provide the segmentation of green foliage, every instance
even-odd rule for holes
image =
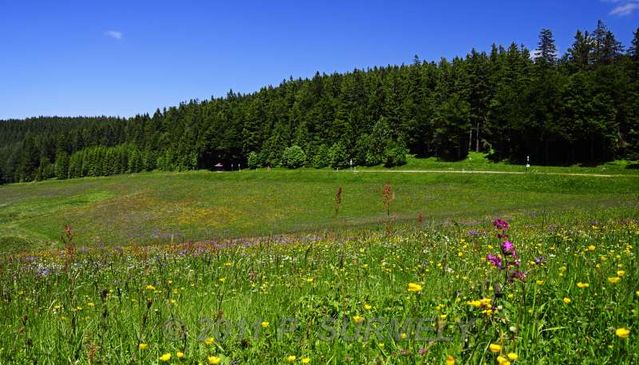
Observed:
[[[322,144],[318,149],[316,153],[313,157],[312,164],[314,168],[323,168],[329,166],[330,162],[329,153],[329,149],[326,145]]]
[[[249,169],[255,169],[261,166],[260,163],[258,154],[254,151],[250,151],[248,155],[247,160],[247,165]]]
[[[345,148],[342,143],[339,142],[332,145],[328,152],[328,158],[330,167],[335,168],[344,168],[349,166],[349,157],[347,152]]]
[[[393,142],[393,132],[387,118],[381,117],[374,125],[371,135],[365,139],[366,146],[365,147],[365,159],[366,165],[371,166],[377,165],[385,161],[386,151]]]
[[[105,147],[99,146],[86,148],[75,153],[68,159],[68,177],[73,178],[87,176],[106,176],[131,172],[139,172],[143,170],[143,159],[140,151],[133,145],[125,144],[112,147]],[[59,155],[59,167],[56,161],[56,171],[59,168],[62,174],[64,169],[65,152]]]
[[[144,162],[142,153],[136,149],[132,149],[129,156],[128,157],[128,167],[127,171],[132,173],[136,173],[144,170]]]
[[[556,63],[557,59],[557,51],[554,39],[551,30],[545,28],[541,30],[539,37],[538,49],[537,50],[538,54],[536,58],[536,62],[540,62],[546,65],[552,65]]]
[[[306,162],[306,154],[300,146],[294,145],[285,149],[282,158],[282,166],[292,169],[297,169],[295,168],[303,167]]]
[[[468,152],[467,143],[467,134],[470,127],[469,119],[470,105],[457,94],[453,94],[446,97],[437,109],[434,116],[433,121],[435,127],[433,131],[433,144],[438,156],[445,160],[460,160],[466,157]]]
[[[39,165],[35,172],[35,181],[39,181],[51,178],[55,176],[55,165],[51,164],[47,157],[42,157]]]
[[[384,167],[392,167],[405,165],[407,161],[407,155],[408,151],[404,145],[400,143],[393,143],[388,145],[384,153]]]

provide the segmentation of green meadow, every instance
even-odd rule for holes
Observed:
[[[77,244],[85,246],[171,243],[245,237],[267,236],[295,232],[308,232],[376,226],[389,218],[382,200],[383,185],[389,184],[395,196],[390,208],[391,219],[400,222],[414,221],[420,216],[428,223],[474,222],[499,215],[545,216],[554,212],[574,214],[597,214],[603,209],[635,209],[639,198],[639,174],[633,174],[622,168],[599,170],[567,168],[566,173],[599,174],[603,171],[614,176],[578,176],[557,174],[557,168],[552,171],[511,171],[515,174],[454,173],[446,169],[441,172],[414,172],[416,163],[427,169],[428,162],[418,161],[408,165],[405,172],[394,170],[361,169],[357,171],[261,169],[219,173],[206,171],[174,173],[160,172],[19,184],[0,186],[0,250],[6,251],[60,248],[60,235],[66,224],[75,228]],[[463,162],[478,169],[508,172],[515,167],[510,165]],[[342,187],[341,205],[336,208],[336,191]],[[457,166],[439,163],[439,168]],[[468,172],[468,167],[454,169]]]
[[[596,222],[574,213],[550,214],[547,220],[522,215],[511,221],[509,230],[497,229],[485,220],[467,226],[449,225],[437,227],[386,222],[384,229],[345,233],[247,240],[228,245],[208,243],[78,249],[71,231],[64,250],[5,256],[0,261],[1,298],[0,303],[0,357],[3,363],[32,364],[406,364],[633,364],[639,361],[636,334],[639,317],[639,291],[636,259],[639,225],[635,218],[609,211]],[[512,241],[512,247],[504,246],[504,240]]]
[[[535,168],[526,172],[522,167],[468,160],[457,165],[415,159],[402,169],[318,170],[263,169],[228,172],[157,172],[0,186],[0,312],[0,363],[35,364],[501,364],[633,364],[639,362],[636,335],[639,312],[636,251],[639,240],[639,176],[619,163],[601,167]]]

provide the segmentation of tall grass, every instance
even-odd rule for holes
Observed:
[[[331,233],[217,243],[198,243],[157,246],[98,247],[74,250],[54,250],[6,256],[0,260],[0,363],[76,364],[160,363],[170,357],[167,363],[279,364],[283,363],[342,364],[488,363],[545,364],[557,363],[630,364],[639,362],[637,334],[639,302],[636,251],[639,240],[639,223],[634,212],[609,210],[593,215],[555,214],[510,217],[510,228],[494,227],[489,220],[472,225],[399,224],[390,235],[381,228]],[[501,247],[505,240],[512,242],[513,248]],[[492,257],[502,260],[497,266]]]

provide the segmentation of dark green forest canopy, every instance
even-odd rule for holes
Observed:
[[[541,30],[538,49],[534,52],[513,43],[507,47],[493,45],[489,53],[472,50],[466,57],[424,63],[417,58],[409,65],[377,67],[340,74],[315,74],[311,79],[288,79],[276,87],[269,86],[250,94],[229,93],[224,97],[204,101],[192,100],[174,107],[126,119],[105,117],[43,117],[0,122],[0,182],[8,182],[106,175],[155,169],[170,170],[211,169],[217,164],[250,166],[346,166],[351,160],[357,165],[402,164],[407,152],[421,156],[434,156],[447,160],[463,159],[471,149],[486,152],[494,159],[521,162],[528,156],[537,164],[596,163],[620,158],[639,159],[639,28],[626,50],[600,21],[595,31],[577,31],[573,44],[562,57],[558,57],[551,30]]]

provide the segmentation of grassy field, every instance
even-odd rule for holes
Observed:
[[[428,161],[411,161],[402,171],[264,170],[220,173],[202,171],[179,173],[160,172],[0,186],[0,343],[0,363],[39,364],[405,364],[633,364],[638,362],[639,281],[636,253],[639,236],[639,176],[615,165],[619,174],[573,167],[517,174],[423,172],[435,168],[447,170],[454,165],[430,166]],[[486,161],[477,163],[475,170],[517,171],[498,163],[485,166]],[[342,187],[341,202],[336,212],[336,190]],[[496,216],[508,219],[510,227],[499,221],[490,224]],[[566,173],[615,175],[609,176],[563,175]],[[456,165],[471,170],[469,161]]]
[[[434,157],[428,158],[421,158],[409,157],[405,165],[393,168],[395,170],[440,170],[493,171],[516,172],[545,173],[565,173],[588,174],[638,174],[639,163],[635,162],[622,160],[605,163],[594,166],[583,166],[579,165],[567,166],[540,166],[534,165],[534,161],[531,161],[531,165],[528,169],[524,164],[511,164],[503,162],[493,162],[489,160],[485,154],[481,153],[470,152],[468,156],[465,160],[452,163],[441,161]]]
[[[184,244],[79,250],[71,243],[64,252],[49,251],[34,255],[18,255],[0,258],[0,363],[80,364],[288,364],[635,364],[639,359],[639,342],[636,337],[639,309],[638,270],[636,256],[639,228],[638,220],[613,218],[594,223],[566,214],[552,217],[551,222],[521,219],[508,230],[498,230],[487,221],[468,227],[413,227],[398,225],[381,232],[369,230],[343,237],[304,236],[274,241],[250,241],[225,247],[212,244]],[[503,245],[509,239],[514,246]]]
[[[518,216],[546,215],[554,212],[575,211],[585,215],[596,214],[603,208],[636,209],[639,199],[639,174],[610,177],[548,175],[537,173],[516,175],[428,173],[406,173],[369,169],[358,172],[322,170],[293,170],[274,169],[225,173],[202,171],[178,173],[157,172],[128,175],[0,186],[0,250],[6,251],[60,248],[59,238],[64,225],[71,225],[76,233],[76,241],[82,246],[168,243],[338,229],[353,227],[377,226],[387,215],[381,197],[384,184],[391,184],[395,198],[389,211],[396,221],[413,221],[421,214],[427,222],[474,222],[497,215]],[[337,215],[335,209],[335,194],[339,186],[343,189],[341,206]],[[508,170],[501,164],[492,164],[493,169]]]

